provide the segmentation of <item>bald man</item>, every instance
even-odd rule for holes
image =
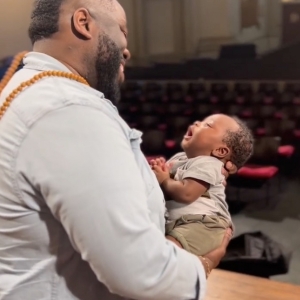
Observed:
[[[107,300],[126,299],[149,300],[174,300],[203,299],[206,285],[206,276],[218,263],[224,254],[230,238],[230,230],[226,234],[221,247],[203,257],[194,256],[164,238],[164,217],[165,205],[162,192],[140,149],[141,133],[128,127],[119,115],[114,105],[120,98],[120,85],[124,79],[124,66],[130,55],[127,46],[126,15],[116,0],[37,0],[34,7],[29,32],[34,50],[25,56],[23,69],[16,73],[1,94],[0,102],[5,104],[0,111],[0,300]]]

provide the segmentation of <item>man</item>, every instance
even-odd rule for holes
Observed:
[[[119,99],[119,85],[124,79],[123,73],[126,60],[130,58],[126,38],[127,34],[125,13],[116,0],[38,0],[35,4],[29,31],[34,51],[25,57],[23,69],[15,74],[1,94],[1,104],[6,100],[11,103],[0,122],[0,300],[63,300],[76,299],[85,300],[140,299],[171,300],[202,299],[205,292],[206,274],[217,265],[224,253],[230,238],[230,230],[226,234],[222,246],[203,258],[193,256],[165,239],[164,234],[164,205],[163,196],[155,177],[140,150],[141,134],[129,128],[119,116],[113,104]],[[34,76],[45,71],[55,71],[53,76],[35,80]],[[29,86],[18,94],[12,91],[19,87],[23,89],[25,80]],[[90,86],[71,80],[76,76],[87,82]]]

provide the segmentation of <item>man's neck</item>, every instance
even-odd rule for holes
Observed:
[[[58,44],[56,48],[56,42],[51,40],[51,42],[48,40],[42,40],[37,42],[36,42],[33,47],[33,51],[46,54],[54,58],[63,64],[73,73],[81,76],[85,78],[86,77],[82,74],[85,72],[80,72],[78,68],[73,65],[73,66],[67,61],[73,61],[70,56],[67,55],[63,49],[62,49]],[[67,59],[65,58],[68,57]]]

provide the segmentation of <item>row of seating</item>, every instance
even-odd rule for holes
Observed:
[[[158,130],[163,131],[166,136],[167,140],[180,140],[188,125],[197,120],[202,119],[210,114],[223,113],[230,115],[235,115],[244,120],[252,130],[255,136],[277,136],[281,137],[284,143],[288,143],[297,144],[300,138],[300,97],[291,94],[300,91],[300,85],[287,83],[284,87],[286,93],[290,93],[289,96],[278,96],[281,85],[274,83],[262,83],[257,85],[256,89],[258,94],[252,94],[255,90],[255,85],[250,83],[244,84],[239,83],[233,84],[220,84],[196,82],[178,82],[174,83],[162,82],[127,82],[122,89],[122,100],[118,106],[120,113],[127,122],[133,127],[139,128],[144,131],[151,130]],[[240,93],[244,92],[244,95],[238,95],[233,102],[224,103],[219,101],[226,99],[226,95],[224,96],[216,95],[216,91],[230,93]],[[207,93],[208,85],[210,88],[210,96],[201,98],[199,94]],[[252,101],[255,97],[263,101]],[[245,96],[247,92],[249,96]]]
[[[141,91],[137,92],[123,92],[123,102],[126,103],[136,104],[139,103],[175,103],[196,103],[215,104],[228,105],[232,104],[241,105],[267,105],[274,104],[278,106],[282,107],[290,105],[300,105],[300,97],[296,95],[285,93],[270,96],[258,93],[259,94],[243,95],[239,95],[235,93],[229,92],[223,95],[218,95],[207,92],[200,92],[196,94],[186,94],[182,92],[171,93],[167,95],[162,92],[144,92]]]
[[[259,92],[268,93],[285,92],[300,93],[300,82],[254,82],[224,81],[216,82],[218,81],[127,81],[122,87],[123,91],[134,91],[138,90],[149,91],[155,91],[164,90],[170,92],[185,90],[189,93],[192,93],[202,91],[209,91],[215,93],[233,91],[240,93],[246,93]]]
[[[246,118],[267,119],[265,118],[274,119],[300,119],[300,106],[292,105],[283,107],[274,105],[234,105],[236,104],[229,105],[207,104],[199,102],[199,103],[165,103],[155,103],[151,102],[139,103],[125,103],[123,102],[118,105],[119,110],[122,114],[129,115],[143,114],[144,115],[160,115],[191,116],[193,115],[197,118],[213,113],[217,113],[221,112],[232,115],[238,115],[239,117]]]

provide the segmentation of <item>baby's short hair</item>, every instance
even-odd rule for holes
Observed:
[[[231,159],[230,159],[233,164],[235,164],[238,169],[242,167],[247,161],[253,153],[254,143],[254,139],[251,131],[246,124],[236,117],[231,117],[236,121],[240,128],[236,131],[227,131],[227,132],[223,140],[224,143],[230,148],[232,152]]]

